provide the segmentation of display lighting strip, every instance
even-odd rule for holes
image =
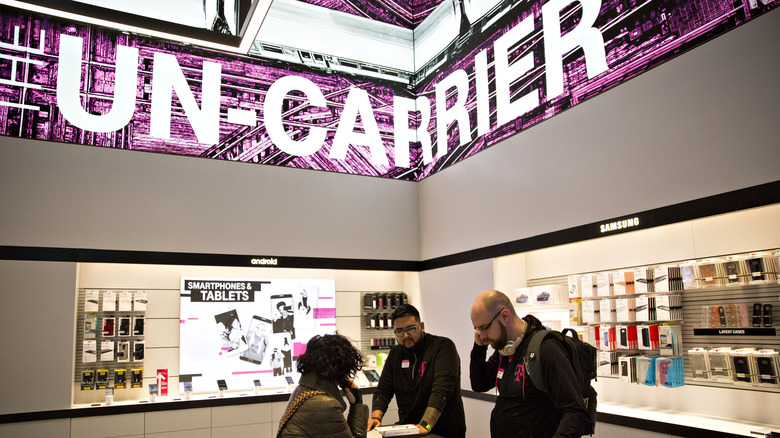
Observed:
[[[245,30],[239,46],[235,46],[213,42],[196,38],[187,37],[183,35],[159,31],[142,27],[129,25],[119,22],[97,18],[89,16],[33,4],[16,0],[0,0],[0,4],[37,13],[58,17],[65,19],[114,29],[135,34],[169,40],[231,53],[244,54],[248,53],[267,14],[273,0],[258,0],[250,14],[250,19],[245,26]]]

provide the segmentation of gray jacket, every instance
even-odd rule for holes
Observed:
[[[362,395],[359,389],[352,388],[352,392],[356,397],[356,403],[351,406],[346,420],[343,413],[346,409],[346,404],[337,385],[333,382],[320,379],[315,374],[303,374],[298,386],[291,395],[290,403],[302,392],[313,390],[324,391],[325,395],[320,394],[309,398],[299,407],[286,424],[280,436],[285,438],[294,437],[304,437],[365,438],[367,434],[368,406],[362,403]]]

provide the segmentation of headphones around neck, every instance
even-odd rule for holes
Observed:
[[[506,345],[500,351],[499,349],[499,354],[503,356],[509,356],[513,355],[520,344],[525,334],[521,334],[516,340],[512,341],[507,341]]]

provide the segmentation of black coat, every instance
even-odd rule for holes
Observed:
[[[464,409],[460,389],[460,360],[454,343],[448,338],[424,333],[421,341],[412,350],[398,344],[391,349],[385,362],[373,400],[373,410],[387,411],[388,406],[394,395],[397,400],[400,424],[419,424],[427,407],[435,408],[442,413],[432,429],[431,433],[448,438],[464,437],[466,429]]]
[[[348,438],[365,438],[367,434],[368,406],[362,403],[362,397],[357,397],[357,403],[350,406],[350,410],[346,420],[343,413],[346,409],[346,404],[337,385],[333,382],[319,379],[313,374],[304,374],[299,381],[299,385],[291,395],[290,403],[303,391],[317,390],[325,392],[325,395],[316,395],[306,400],[289,419],[280,436],[286,438],[299,437]],[[353,393],[360,395],[360,391],[353,389]]]
[[[497,386],[499,393],[491,417],[491,438],[523,437],[546,438],[575,438],[589,433],[590,418],[584,404],[575,372],[560,342],[552,337],[546,338],[540,346],[539,359],[549,392],[543,392],[535,387],[526,373],[523,359],[531,337],[526,334],[514,356],[503,357],[496,351],[486,362],[487,346],[474,345],[471,353],[470,379],[473,390],[479,392],[489,391]],[[529,314],[524,318],[529,327],[526,333],[543,328],[541,322]]]

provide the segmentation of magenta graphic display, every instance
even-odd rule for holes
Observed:
[[[420,180],[594,96],[778,6],[777,0],[688,0],[645,2],[630,0],[602,0],[496,1],[493,8],[478,16],[466,13],[468,0],[423,3],[419,10],[389,12],[372,9],[368,2],[349,2],[358,9],[343,11],[411,28],[434,7],[436,11],[415,32],[439,18],[458,22],[447,35],[449,43],[400,80],[383,79],[365,65],[345,70],[346,61],[333,57],[298,54],[300,63],[231,54],[30,13],[0,6],[0,135],[16,137],[410,180]]]

